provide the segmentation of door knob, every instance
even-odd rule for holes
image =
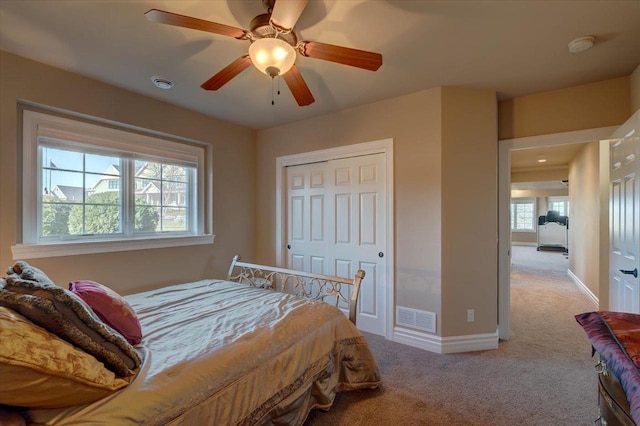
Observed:
[[[379,252],[378,255],[381,259],[384,255],[384,253],[383,252]]]
[[[287,246],[287,249],[291,249],[291,245],[289,243]]]
[[[628,274],[633,275],[636,279],[638,276],[638,269],[636,268],[633,270],[626,270],[620,269],[620,273],[621,272],[624,274]]]

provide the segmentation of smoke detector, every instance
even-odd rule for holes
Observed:
[[[569,51],[572,53],[576,53],[584,51],[589,49],[594,46],[595,36],[583,36],[585,37],[580,37],[573,40],[568,44]]]
[[[170,80],[163,77],[157,76],[152,76],[151,79],[155,86],[156,86],[161,89],[167,90],[172,88],[174,86],[174,82]]]

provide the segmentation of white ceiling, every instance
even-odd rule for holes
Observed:
[[[214,93],[202,90],[199,85],[247,51],[249,42],[204,32],[148,22],[143,13],[155,8],[247,29],[252,18],[265,11],[260,0],[156,1],[114,0],[1,0],[0,5],[0,45],[1,49],[251,128],[266,128],[442,85],[456,85],[495,90],[501,99],[628,75],[640,64],[640,1],[409,1],[387,0],[311,0],[295,28],[299,40],[316,41],[382,53],[384,63],[377,73],[298,55],[297,64],[316,101],[308,107],[298,107],[283,81],[275,106],[271,106],[272,86],[269,78],[251,67]],[[593,34],[597,40],[593,49],[577,54],[569,54],[567,45],[573,38]],[[155,88],[150,79],[155,74],[174,80],[175,86],[170,92]]]

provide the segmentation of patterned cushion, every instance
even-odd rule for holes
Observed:
[[[636,423],[640,424],[640,315],[620,312],[601,311],[582,313],[574,317],[583,328],[593,348],[597,351],[620,382],[630,405],[631,416]]]
[[[89,403],[102,398],[128,385],[133,377],[119,378],[95,358],[45,330],[8,308],[0,307],[0,375],[2,382],[0,389],[0,404],[25,407],[52,408]]]
[[[41,270],[23,261],[17,261],[12,267],[7,270],[10,275],[17,275],[19,278],[28,280],[35,281],[45,284],[49,284],[54,285],[54,282]]]
[[[84,300],[103,321],[124,336],[130,344],[136,344],[140,343],[142,336],[141,326],[135,312],[131,306],[126,300],[113,290],[101,284],[92,281],[84,280],[74,281],[69,283],[69,290]]]
[[[31,267],[24,262],[18,262],[19,268],[15,266],[8,271],[15,271],[7,277],[5,285],[0,285],[0,305],[13,310],[26,317],[31,321],[73,344],[102,361],[110,369],[123,377],[128,376],[141,362],[139,355],[123,336],[104,323],[100,319],[86,303],[72,292],[46,281],[37,281],[21,277],[31,277],[27,273]]]

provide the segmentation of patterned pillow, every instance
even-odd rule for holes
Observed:
[[[141,326],[134,310],[128,302],[116,292],[108,287],[96,282],[87,280],[74,281],[69,283],[69,290],[84,300],[103,321],[124,336],[130,344],[136,344],[140,343],[142,336]]]
[[[39,408],[54,408],[89,403],[102,398],[128,385],[134,376],[119,378],[94,357],[41,328],[15,312],[5,307],[0,307],[0,374],[2,381],[0,388],[0,404],[15,406]]]
[[[45,284],[49,284],[54,285],[54,282],[41,270],[23,261],[17,261],[13,266],[8,269],[8,273],[11,275],[17,275],[19,278],[27,280],[36,281]]]
[[[139,355],[123,336],[104,323],[83,300],[73,293],[46,280],[37,281],[21,277],[36,277],[28,273],[33,268],[24,262],[18,262],[8,272],[13,272],[7,278],[4,286],[0,286],[0,306],[4,306],[17,312],[36,324],[64,339],[104,362],[107,367],[122,377],[128,376],[141,362]]]

